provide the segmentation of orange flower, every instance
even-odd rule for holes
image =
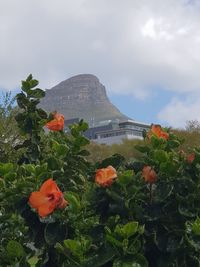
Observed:
[[[144,177],[145,181],[146,182],[153,183],[157,180],[157,176],[156,172],[151,168],[153,167],[148,166],[144,166],[142,172],[142,176]]]
[[[64,115],[61,114],[57,112],[54,112],[53,115],[53,120],[52,120],[45,124],[47,125],[45,125],[49,130],[56,131],[60,131],[64,129]]]
[[[110,186],[113,182],[114,179],[117,178],[117,174],[116,169],[111,166],[109,166],[106,168],[99,169],[96,171],[95,182],[98,184],[103,187],[105,187]]]
[[[151,128],[147,135],[148,137],[148,139],[150,139],[152,135],[159,137],[157,138],[162,138],[166,140],[170,139],[169,138],[169,134],[167,132],[163,131],[160,125],[154,125],[154,123],[151,127]]]
[[[186,159],[188,163],[192,163],[194,161],[195,157],[195,153],[194,152],[190,154],[189,154]]]
[[[38,213],[41,217],[45,217],[50,214],[57,208],[65,208],[68,203],[65,199],[64,200],[63,194],[58,187],[55,181],[54,182],[51,178],[49,179],[43,183],[39,190],[39,191],[32,192],[29,198],[29,203],[32,208],[36,209]]]

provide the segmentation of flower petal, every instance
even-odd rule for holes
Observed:
[[[34,192],[32,192],[29,198],[29,204],[30,204],[32,208],[38,209],[38,207],[47,203],[48,203],[48,198],[42,193],[38,191]]]
[[[56,191],[57,191],[61,192],[60,191],[55,181],[51,178],[50,178],[44,182],[40,188],[40,190],[39,191],[44,194],[46,195],[51,194]]]
[[[45,217],[53,212],[56,207],[55,203],[53,202],[47,202],[46,204],[39,206],[38,211],[38,215],[39,213],[40,217]]]
[[[161,130],[161,126],[159,125],[152,125],[152,126],[151,130],[153,134],[155,134],[158,138],[160,136]]]
[[[157,175],[155,171],[149,166],[144,166],[142,171],[142,175],[144,178],[145,182],[154,183],[157,179]]]
[[[111,166],[109,166],[106,168],[107,174],[107,176],[110,178],[116,178],[117,176],[117,174],[116,169]]]
[[[96,171],[95,182],[98,184],[104,187],[109,186],[110,186],[115,178],[117,178],[117,174],[115,169],[111,166],[109,166],[106,168],[99,169]]]
[[[60,120],[54,119],[53,120],[47,123],[46,124],[45,126],[50,130],[55,131],[59,131],[63,130],[64,126],[64,120]]]
[[[58,208],[62,209],[66,207],[68,205],[68,201],[63,198],[61,202],[58,206]]]
[[[161,131],[160,136],[162,138],[166,140],[169,139],[169,134],[167,132]]]
[[[56,112],[54,115],[54,119],[59,120],[64,120],[64,115],[60,113]]]

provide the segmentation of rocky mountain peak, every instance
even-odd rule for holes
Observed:
[[[105,86],[101,84],[99,80],[95,75],[89,74],[80,74],[63,81],[57,85],[46,91],[46,96],[41,102],[42,108],[49,112],[56,110],[64,114],[65,119],[81,118],[85,119],[88,123],[94,125],[98,125],[101,121],[112,120],[117,120],[121,121],[127,119],[127,116],[123,115],[109,100],[107,96]]]

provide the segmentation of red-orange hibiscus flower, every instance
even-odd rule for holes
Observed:
[[[149,140],[153,134],[154,135],[158,137],[158,138],[162,138],[166,140],[170,139],[169,138],[169,134],[167,132],[163,131],[160,125],[155,125],[153,124],[147,135]]]
[[[194,152],[190,154],[189,154],[186,159],[188,163],[192,163],[194,161],[195,157],[195,153]]]
[[[114,179],[117,178],[117,174],[116,169],[111,166],[109,166],[106,168],[99,169],[96,171],[95,182],[98,184],[103,187],[107,187],[111,185],[112,184]]]
[[[54,112],[53,115],[53,120],[52,120],[45,124],[47,125],[45,125],[49,130],[56,131],[60,131],[64,129],[64,115],[60,114],[62,113]]]
[[[150,183],[154,183],[157,179],[157,175],[155,171],[153,170],[151,166],[144,166],[142,172],[142,176],[144,177],[145,181],[146,182]]]
[[[64,208],[69,203],[64,199],[63,194],[58,187],[55,181],[54,182],[51,178],[49,179],[43,183],[39,190],[39,191],[32,192],[29,198],[29,203],[32,208],[36,209],[38,213],[41,217],[45,217],[50,214],[57,208]]]

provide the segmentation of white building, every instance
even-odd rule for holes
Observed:
[[[109,122],[108,124],[90,128],[86,131],[84,135],[90,139],[90,140],[100,144],[105,144],[109,145],[114,144],[119,144],[123,142],[123,139],[143,139],[143,132],[149,130],[150,126],[151,125],[131,120],[127,120],[127,121],[116,123],[118,122]]]

